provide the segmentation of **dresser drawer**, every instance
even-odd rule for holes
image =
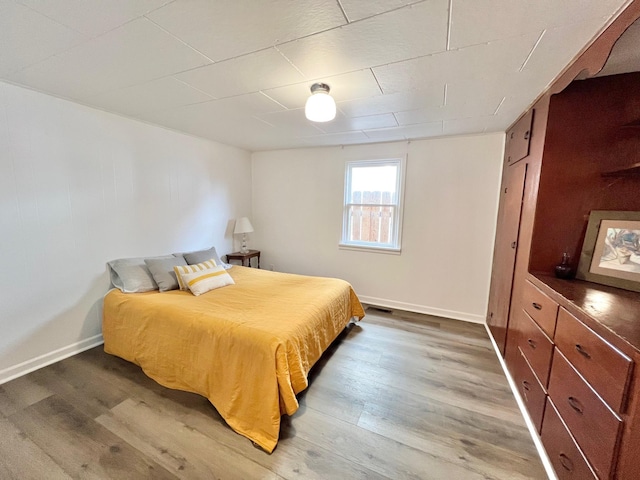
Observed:
[[[556,322],[559,305],[527,280],[523,290],[523,307],[533,320],[535,320],[545,333],[551,338],[553,338]]]
[[[518,354],[515,362],[514,377],[514,381],[517,385],[518,391],[529,413],[530,417],[539,434],[545,407],[546,393],[528,364],[520,349],[518,349]]]
[[[560,480],[578,480],[597,479],[596,475],[592,471],[582,452],[576,444],[573,438],[560,418],[558,412],[550,399],[547,399],[541,435],[542,442],[557,475]]]
[[[626,396],[628,384],[633,363],[631,359],[611,345],[563,308],[561,308],[558,315],[555,337],[555,342],[565,356],[606,402],[616,411],[622,412]]]
[[[554,344],[537,324],[531,319],[527,313],[521,310],[519,313],[518,324],[519,333],[518,338],[518,345],[526,358],[533,371],[535,372],[543,387],[547,386]]]
[[[554,352],[548,392],[561,417],[599,477],[605,479],[609,478],[615,454],[622,421],[591,388],[556,348]]]

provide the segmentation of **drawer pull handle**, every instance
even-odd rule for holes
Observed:
[[[576,344],[575,347],[576,351],[583,356],[588,359],[592,358],[591,357],[589,353],[579,344]]]
[[[524,380],[525,381],[522,381],[523,388],[527,391],[530,391],[530,385],[528,381]]]
[[[537,346],[536,342],[534,340],[530,339],[528,339],[527,342],[531,348],[535,349]]]
[[[538,304],[540,303],[532,302],[532,306],[537,310],[541,310],[542,309],[542,305]]]
[[[578,414],[583,414],[584,408],[582,404],[574,397],[570,396],[569,398],[568,396],[568,402],[571,408],[575,410]]]
[[[568,471],[573,471],[574,465],[573,467],[573,463],[569,457],[563,453],[560,453],[559,456],[562,467],[566,469]]]

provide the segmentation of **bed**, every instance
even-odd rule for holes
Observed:
[[[343,280],[287,274],[235,266],[227,271],[236,283],[196,296],[187,291],[174,290],[165,292],[127,293],[112,289],[105,297],[103,316],[104,351],[139,365],[148,376],[167,387],[196,393],[207,397],[232,429],[250,439],[270,454],[278,442],[281,414],[293,415],[299,407],[296,395],[308,386],[308,372],[326,349],[353,318],[361,319],[365,312],[351,286]]]

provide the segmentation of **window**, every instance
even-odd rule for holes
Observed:
[[[391,252],[399,253],[401,245],[402,213],[402,206],[404,179],[404,158],[347,162],[346,169],[342,240],[341,247],[385,250]]]

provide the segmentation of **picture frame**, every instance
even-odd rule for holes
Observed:
[[[583,280],[633,291],[640,292],[640,212],[628,211],[591,211],[576,276],[577,279]]]

